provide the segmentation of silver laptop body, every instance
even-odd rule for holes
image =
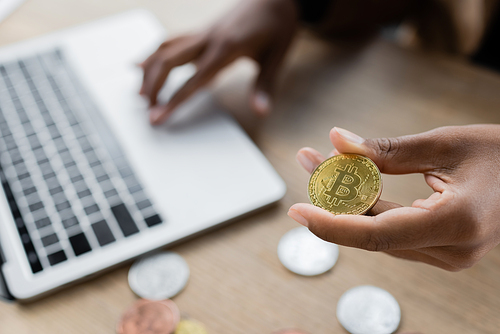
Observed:
[[[166,36],[159,22],[147,11],[135,10],[117,16],[0,49],[0,174],[2,185],[0,193],[0,237],[3,279],[12,296],[18,299],[30,299],[147,252],[183,239],[280,200],[285,192],[285,184],[262,154],[230,116],[219,109],[208,92],[200,93],[180,108],[164,126],[153,127],[148,124],[147,103],[137,95],[143,73],[135,65],[153,51]],[[162,93],[165,98],[193,73],[193,67],[185,66],[173,70]]]

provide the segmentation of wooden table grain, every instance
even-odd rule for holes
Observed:
[[[281,235],[298,225],[285,214],[292,203],[307,201],[306,187],[309,176],[295,162],[296,151],[303,146],[312,146],[326,154],[331,150],[327,132],[334,126],[344,127],[366,137],[383,137],[422,132],[440,126],[479,123],[498,123],[500,119],[500,75],[474,67],[459,60],[401,49],[383,40],[375,40],[358,47],[340,47],[302,33],[294,46],[280,81],[274,112],[265,121],[250,114],[247,104],[249,90],[254,80],[255,66],[246,60],[238,62],[222,74],[212,88],[220,103],[231,111],[286,181],[289,190],[283,200],[273,207],[224,227],[171,248],[182,255],[190,265],[191,277],[186,289],[174,299],[183,314],[203,322],[212,334],[266,334],[282,328],[297,327],[314,334],[346,333],[336,320],[336,302],[347,289],[362,284],[376,285],[391,292],[399,302],[402,310],[402,322],[398,332],[411,331],[426,333],[498,333],[500,326],[500,248],[493,249],[476,267],[457,273],[451,273],[425,265],[392,258],[386,255],[341,247],[339,261],[332,271],[317,277],[301,277],[288,272],[279,262],[276,251]],[[0,333],[113,333],[120,315],[136,298],[127,285],[128,264],[29,304],[0,304]],[[236,0],[101,1],[51,0],[29,0],[0,26],[0,46],[137,7],[151,9],[169,30],[175,34],[204,27],[234,4]],[[382,198],[408,205],[415,199],[428,196],[430,192],[421,175],[385,176]]]

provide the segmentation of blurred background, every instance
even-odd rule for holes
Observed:
[[[335,305],[341,294],[350,287],[361,284],[374,284],[390,291],[400,303],[404,316],[399,332],[418,331],[424,333],[498,333],[500,302],[499,296],[500,250],[495,248],[475,267],[459,273],[451,273],[425,265],[396,259],[387,256],[343,247],[336,267],[327,274],[312,278],[294,276],[282,267],[276,255],[276,247],[281,236],[298,225],[286,216],[289,206],[298,202],[308,202],[306,187],[309,177],[295,161],[295,154],[300,147],[311,146],[326,154],[332,149],[327,134],[334,125],[346,128],[365,137],[389,137],[421,132],[440,126],[500,122],[499,38],[500,8],[496,0],[356,1],[336,1],[336,11],[328,9],[329,1],[318,1],[319,13],[306,17],[279,76],[273,112],[265,120],[251,113],[248,101],[258,68],[250,59],[240,59],[222,70],[210,87],[221,105],[233,114],[287,183],[288,193],[278,206],[171,248],[183,256],[191,266],[192,274],[188,288],[174,300],[184,312],[206,324],[210,333],[269,333],[280,328],[299,327],[316,334],[346,333],[335,320]],[[157,16],[171,36],[202,30],[212,25],[238,4],[239,0],[105,0],[27,0],[0,23],[0,46],[6,45],[138,7],[146,8]],[[127,285],[128,264],[98,277],[27,305],[0,305],[0,333],[112,333],[123,310],[136,299]],[[409,205],[416,199],[428,197],[431,192],[420,175],[385,176],[383,199]]]

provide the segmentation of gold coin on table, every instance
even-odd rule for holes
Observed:
[[[206,334],[208,333],[205,328],[202,324],[196,321],[183,319],[179,323],[175,331],[175,334]]]
[[[382,190],[381,174],[378,168],[373,161],[366,157],[354,154],[341,154],[332,157],[326,160],[317,167],[312,174],[309,181],[308,192],[311,203],[328,211],[334,214],[349,214],[356,215],[363,214],[373,207],[379,198]]]

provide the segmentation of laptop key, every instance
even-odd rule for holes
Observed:
[[[94,168],[95,167],[99,166],[103,163],[99,160],[97,160],[93,162],[90,164],[90,167]]]
[[[51,195],[54,195],[58,193],[63,192],[63,190],[61,186],[58,186],[58,187],[50,189],[49,191]]]
[[[144,209],[152,206],[151,202],[147,199],[142,201],[141,201],[137,203],[136,204],[139,210],[143,210]]]
[[[89,189],[83,189],[85,190],[78,191],[77,195],[81,200],[83,198],[91,195],[91,193]]]
[[[51,222],[49,218],[47,217],[46,217],[35,221],[35,224],[38,229],[40,229],[46,226],[51,225]]]
[[[112,212],[122,231],[125,237],[127,237],[136,233],[139,232],[138,228],[124,203],[111,207]]]
[[[30,187],[30,188],[23,190],[24,195],[27,196],[31,194],[36,192],[37,191],[36,187]]]
[[[158,214],[153,215],[145,219],[145,221],[148,227],[151,227],[162,223],[163,222],[161,218]]]
[[[34,192],[26,196],[26,200],[28,204],[36,204],[37,202],[41,202],[41,199],[38,193]]]
[[[27,173],[22,173],[17,175],[17,179],[20,181],[26,179],[24,178],[30,177],[30,173],[26,172]]]
[[[131,194],[133,194],[137,192],[142,190],[142,187],[138,184],[135,185],[128,188],[128,189]]]
[[[54,234],[51,234],[41,238],[42,243],[45,247],[49,246],[58,242],[59,240],[56,234],[52,233]]]
[[[54,201],[55,204],[59,204],[64,202],[67,201],[67,198],[64,193],[61,193],[57,194],[52,197]]]
[[[72,177],[71,178],[71,182],[73,183],[83,180],[83,176],[81,174],[77,174],[79,175],[76,175]]]
[[[73,177],[81,174],[77,166],[75,165],[76,166],[72,166],[68,168],[67,167],[67,171],[71,178],[72,177]]]
[[[73,226],[78,225],[78,219],[74,216],[72,216],[72,217],[64,219],[62,221],[63,226],[67,229]]]
[[[43,208],[43,204],[42,202],[39,202],[29,205],[30,212],[31,211],[33,212],[40,209]]]
[[[51,266],[53,266],[59,263],[63,262],[67,260],[67,257],[64,251],[62,250],[59,251],[48,255],[48,259]]]
[[[97,204],[94,204],[90,205],[84,208],[85,213],[88,215],[90,215],[91,214],[99,211],[99,206]]]
[[[104,246],[115,241],[116,240],[111,231],[105,220],[102,220],[93,224],[92,223],[92,228],[95,234],[100,245],[100,246]]]
[[[102,175],[98,177],[97,176],[97,181],[100,183],[102,183],[107,180],[109,180],[109,175],[107,174],[103,174],[105,175]]]
[[[76,256],[79,256],[87,252],[91,251],[91,247],[84,233],[83,232],[76,235],[69,237],[69,240]]]
[[[113,196],[118,195],[118,192],[114,188],[104,192],[104,194],[106,198],[109,198]]]
[[[51,172],[47,172],[49,173],[43,175],[43,178],[46,180],[50,178],[52,178],[56,177],[56,175],[52,170]]]
[[[95,175],[98,177],[106,174],[106,171],[105,170],[102,166],[98,165],[100,166],[95,166],[93,169]]]
[[[73,160],[67,162],[63,165],[67,168],[68,168],[72,166],[76,166],[76,162]]]
[[[60,212],[71,207],[71,203],[70,205],[69,201],[67,201],[57,204],[56,205],[56,209],[59,213]]]
[[[123,179],[131,175],[133,175],[133,171],[127,166],[122,166],[121,168],[120,166],[119,172]]]

